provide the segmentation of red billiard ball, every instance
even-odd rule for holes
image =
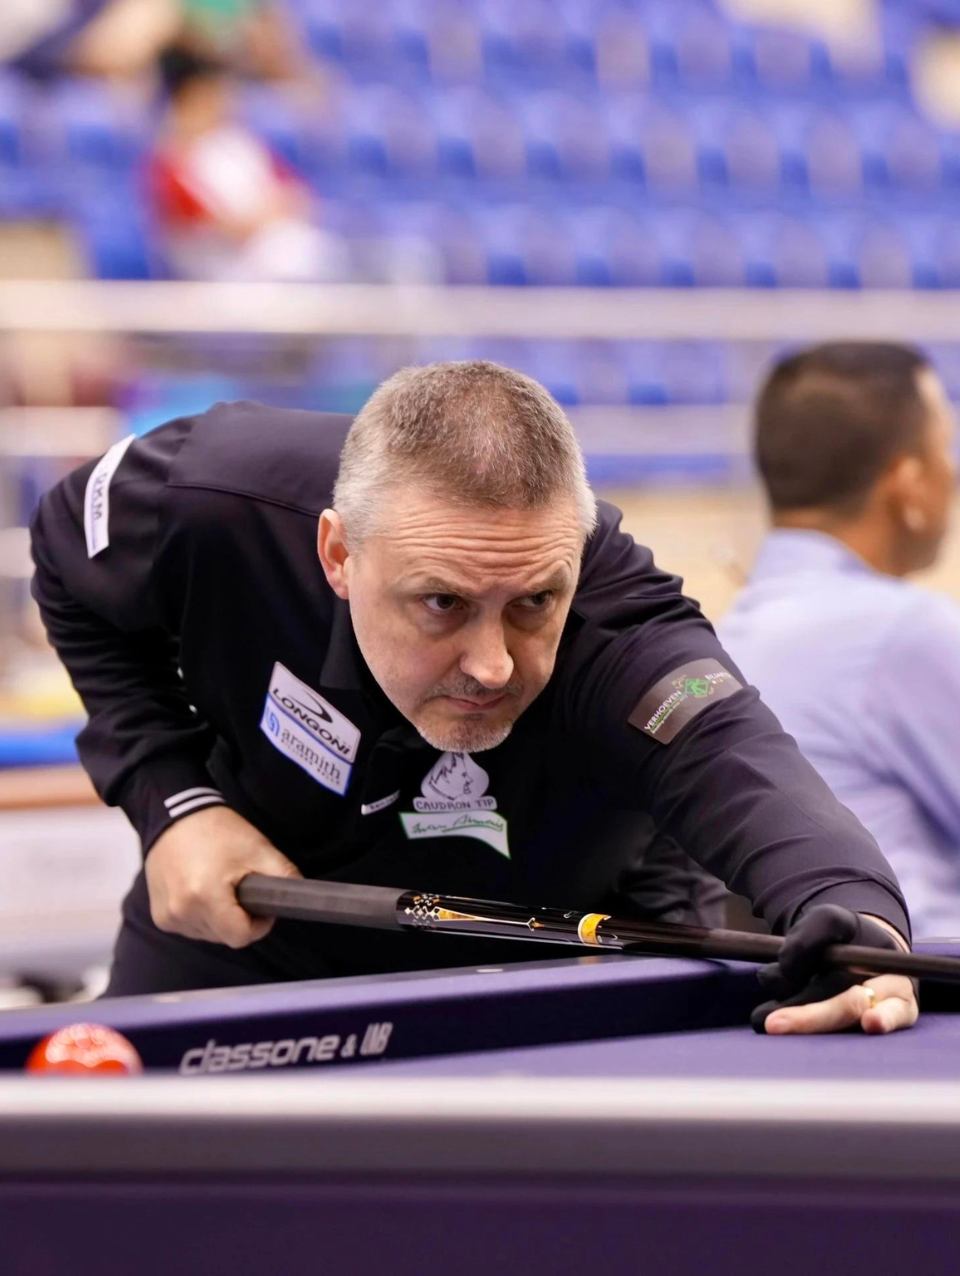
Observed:
[[[133,1045],[122,1035],[109,1027],[87,1023],[79,1023],[64,1027],[44,1039],[33,1049],[26,1063],[26,1071],[31,1073],[110,1076],[140,1074],[143,1069],[142,1061]]]

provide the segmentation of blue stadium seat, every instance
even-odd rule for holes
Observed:
[[[823,85],[829,78],[829,60],[824,42],[801,30],[786,26],[744,25],[733,28],[734,61],[738,77],[746,88],[760,88],[788,94],[805,94]]]
[[[432,95],[429,105],[436,144],[439,173],[446,176],[485,179],[496,181],[521,177],[527,171],[527,155],[517,111],[507,102],[488,91],[470,86],[459,87]]]
[[[331,61],[342,61],[344,53],[342,30],[344,4],[340,0],[297,0],[298,15],[306,32],[310,48],[320,58]]]
[[[56,171],[43,164],[46,137],[43,125],[42,98],[34,86],[15,73],[0,71],[0,217],[48,216],[56,211],[58,200]]]
[[[845,114],[812,102],[796,101],[759,104],[776,136],[780,154],[780,182],[786,190],[808,189],[818,196],[852,195],[860,192],[864,183],[864,158],[858,136]]]
[[[460,209],[436,198],[362,206],[346,205],[340,225],[334,228],[351,240],[351,252],[358,277],[366,280],[401,282],[445,282],[453,284],[480,284],[488,282],[488,259],[486,239],[482,231],[482,220],[474,209]]]
[[[872,216],[856,211],[830,211],[808,216],[805,220],[809,230],[815,232],[821,246],[826,266],[826,279],[821,281],[814,274],[809,281],[814,286],[826,285],[837,288],[898,288],[911,286],[914,276],[914,259],[909,239],[895,219]],[[789,281],[782,269],[772,283],[786,285]],[[805,286],[804,279],[798,279],[795,286]]]
[[[808,119],[805,132],[805,159],[809,188],[817,195],[850,195],[860,192],[870,172],[869,156],[849,121],[839,112],[815,110]]]
[[[654,343],[646,341],[623,342],[621,349],[623,357],[627,384],[627,402],[635,406],[658,406],[668,402],[667,390],[662,379],[662,368],[657,358],[657,349]]]
[[[912,58],[918,42],[929,28],[929,17],[914,0],[884,0],[875,8],[880,25],[884,55],[885,77],[885,89],[901,88],[905,94],[909,94],[912,74]]]
[[[746,283],[746,265],[736,227],[737,217],[723,218],[695,209],[670,208],[648,213],[649,220],[657,225],[657,239],[661,250],[663,283],[669,286],[724,287],[738,287]]]
[[[654,346],[653,359],[657,381],[662,386],[666,402],[695,405],[715,405],[727,401],[729,394],[728,348],[719,343],[699,342],[668,342]]]
[[[482,227],[482,213],[448,208],[444,209],[437,233],[437,247],[441,255],[445,282],[452,284],[483,284],[489,281],[489,268],[487,242]]]
[[[94,79],[66,78],[55,83],[49,90],[48,109],[52,122],[52,136],[56,149],[50,161],[60,164],[64,162],[106,169],[129,170],[146,151],[150,143],[153,122],[139,99],[133,92]]]
[[[720,343],[631,341],[618,343],[604,355],[616,359],[616,366],[608,366],[604,372],[610,397],[601,400],[592,387],[599,384],[601,394],[604,385],[595,374],[592,380],[581,377],[581,395],[584,402],[626,402],[636,406],[683,405],[714,405],[728,401],[730,376],[728,349]],[[622,394],[626,397],[615,399],[613,393]]]
[[[748,190],[776,190],[781,179],[780,149],[776,133],[761,110],[731,100],[711,97],[691,108],[688,113],[696,135],[698,168],[703,184]]]
[[[865,32],[850,40],[836,40],[825,47],[825,73],[829,90],[840,98],[852,100],[887,97],[892,93],[902,96],[907,84],[907,60],[912,43],[912,31],[910,41],[904,46],[898,37],[891,57],[884,37],[881,23],[875,33]]]
[[[416,96],[386,84],[355,95],[352,107],[346,118],[348,159],[352,168],[362,174],[383,177],[400,177],[411,174],[434,174],[437,167],[437,151],[433,128],[428,115]]]
[[[301,173],[311,167],[309,156],[310,148],[311,121],[304,119],[300,112],[270,85],[246,85],[240,97],[240,115],[243,122],[270,146],[278,156]]]
[[[576,283],[576,258],[573,244],[563,232],[562,223],[527,205],[509,205],[490,208],[480,221],[486,244],[489,283],[501,285],[571,285]]]
[[[534,94],[518,101],[518,110],[526,144],[528,168],[532,176],[555,179],[603,181],[609,175],[610,151],[602,119],[594,101],[554,90]]]
[[[867,217],[857,219],[851,232],[852,254],[856,263],[860,286],[866,288],[910,288],[914,282],[914,264],[910,244],[902,228],[894,218]]]
[[[597,57],[596,36],[598,16],[603,6],[590,0],[553,0],[552,7],[562,31],[564,46],[564,68],[566,84],[570,84],[574,76],[580,76],[585,84],[597,82]]]
[[[565,215],[568,236],[575,256],[577,283],[588,286],[656,286],[663,283],[663,259],[656,220],[615,208],[600,206],[569,209]]]
[[[579,402],[584,405],[593,405],[603,407],[626,405],[629,401],[629,385],[628,366],[622,342],[577,341],[571,363],[574,368]]]
[[[955,214],[944,217],[937,228],[935,242],[935,258],[937,270],[937,281],[941,287],[952,289],[960,288],[960,217]]]
[[[432,283],[453,282],[451,271],[457,233],[469,235],[469,227],[461,227],[460,221],[452,210],[435,198],[379,204],[373,212],[379,243],[379,261],[372,273],[374,277],[397,283]],[[483,258],[478,245],[474,244],[472,267],[475,273],[471,279],[464,270],[457,282],[483,282],[482,268]]]
[[[856,217],[837,210],[814,210],[805,216],[804,221],[819,241],[826,263],[826,286],[841,289],[854,289],[860,286],[860,277],[857,230],[858,224]]]
[[[423,1],[419,13],[406,15],[402,12],[398,19],[401,42],[409,40],[411,49],[422,49],[423,62],[422,69],[426,77],[441,83],[476,84],[484,77],[484,63],[482,35],[473,6],[455,0]]]
[[[520,356],[520,360],[515,366],[544,385],[558,402],[565,407],[578,405],[581,401],[578,373],[582,371],[577,343],[570,341],[530,341]]]
[[[86,254],[92,273],[103,279],[148,279],[156,273],[146,221],[135,186],[120,182],[107,192],[99,182],[86,188],[75,186],[71,188],[63,211],[75,227]]]
[[[863,158],[863,169],[867,182],[876,187],[892,186],[904,190],[934,192],[944,181],[943,149],[939,131],[913,108],[888,102],[860,106],[850,112],[850,120],[857,137]]]
[[[650,63],[653,81],[666,87],[674,85],[703,89],[714,89],[729,85],[733,78],[734,65],[732,36],[733,26],[713,5],[702,0],[648,0],[640,6],[639,16],[649,43]]]
[[[828,286],[831,282],[829,256],[822,238],[815,227],[807,220],[776,212],[748,214],[735,220],[745,264],[746,282],[753,287],[815,288]]]
[[[17,74],[0,71],[0,165],[14,167],[26,161],[24,131],[25,117],[29,117],[32,93],[31,88]]]
[[[436,140],[438,169],[441,175],[461,178],[466,177],[475,178],[478,174],[478,161],[475,132],[480,96],[476,91],[461,89],[457,91],[435,94],[430,101],[431,118]]]
[[[476,9],[481,33],[484,61],[487,72],[494,80],[502,83],[543,85],[563,82],[567,71],[572,69],[568,61],[564,29],[550,0],[479,0]]]
[[[593,43],[593,56],[596,79],[605,91],[646,88],[651,81],[653,74],[650,40],[640,14],[625,4],[612,3],[599,6],[596,16]]]
[[[680,112],[644,95],[625,93],[611,96],[606,102],[605,113],[611,150],[610,163],[613,176],[644,183],[653,190],[686,191],[695,189],[698,184],[697,147],[695,131],[690,121]]]
[[[311,48],[323,59],[344,64],[360,77],[369,76],[375,80],[391,74],[396,64],[398,51],[397,34],[391,7],[374,0],[305,0],[303,19]]]
[[[914,287],[960,289],[960,217],[955,213],[900,216],[899,226],[911,254]]]

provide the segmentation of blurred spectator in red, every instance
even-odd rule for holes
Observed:
[[[161,57],[161,72],[168,103],[158,145],[149,162],[149,188],[169,267],[177,277],[201,280],[244,280],[301,281],[338,279],[345,275],[345,250],[339,238],[326,234],[311,222],[313,200],[307,186],[265,144],[238,120],[234,101],[235,83],[223,64],[183,44],[167,49]]]

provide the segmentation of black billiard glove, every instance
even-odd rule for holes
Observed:
[[[824,904],[811,907],[788,932],[777,962],[761,967],[757,977],[770,998],[753,1010],[750,1022],[757,1033],[764,1033],[767,1015],[781,1008],[824,1001],[863,981],[864,976],[846,970],[822,969],[821,962],[824,950],[834,944],[853,944],[901,951],[892,935],[882,926],[870,919],[838,905]]]

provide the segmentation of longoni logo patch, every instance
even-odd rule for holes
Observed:
[[[278,661],[273,668],[260,725],[274,747],[325,787],[342,796],[348,787],[361,736],[360,730],[330,702],[297,678]]]
[[[306,730],[316,741],[337,754],[342,760],[352,763],[356,756],[360,735],[358,728],[321,695],[298,679],[278,661],[274,666],[269,687],[269,697],[293,722]]]
[[[332,716],[319,704],[309,704],[286,693],[278,687],[271,687],[271,696],[295,719],[304,725],[325,744],[339,752],[342,756],[347,757],[351,751],[349,743],[338,738],[326,724],[332,723]]]

